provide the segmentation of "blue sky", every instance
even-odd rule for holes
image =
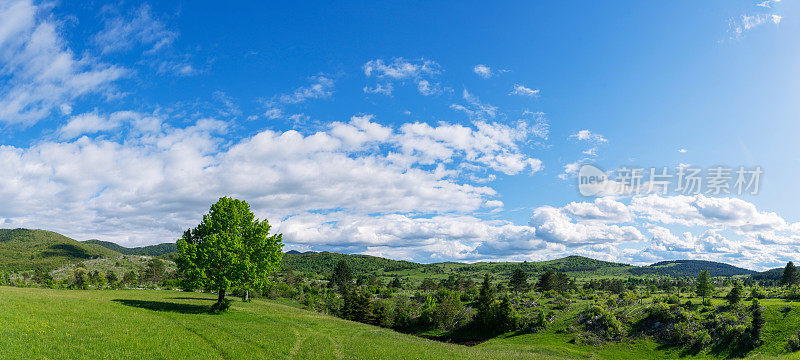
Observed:
[[[262,3],[172,2],[48,3],[8,0],[0,2],[0,168],[1,227],[47,228],[79,239],[98,238],[132,246],[173,241],[200,216],[219,195],[243,197],[284,236],[288,249],[352,252],[423,261],[537,260],[572,254],[640,264],[667,259],[692,258],[725,261],[753,268],[773,266],[795,258],[800,232],[800,210],[792,200],[800,196],[795,182],[800,164],[796,113],[800,114],[796,1],[562,2],[435,2]],[[588,162],[610,171],[622,167],[762,167],[763,171],[758,195],[637,194],[584,198],[578,193],[575,167]]]

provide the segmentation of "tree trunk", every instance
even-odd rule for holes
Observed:
[[[249,301],[249,290],[245,290],[244,296],[243,298],[243,302],[245,302]]]
[[[225,295],[226,290],[222,289],[218,291],[218,302],[220,305],[224,303]]]

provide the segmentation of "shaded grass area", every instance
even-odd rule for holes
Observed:
[[[128,306],[156,311],[174,312],[184,314],[201,314],[209,311],[209,306],[161,301],[149,301],[125,299],[115,299],[111,301],[118,302],[127,306]]]

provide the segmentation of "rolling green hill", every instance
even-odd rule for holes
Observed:
[[[117,257],[123,254],[95,244],[83,243],[51,231],[23,229],[0,229],[0,270],[18,271],[23,270],[30,270],[39,267],[50,270],[72,263],[99,257]]]
[[[626,264],[604,261],[575,255],[557,259],[537,262],[493,262],[459,263],[453,262],[422,264],[405,261],[400,261],[365,255],[352,255],[324,252],[304,252],[291,251],[284,254],[283,265],[284,269],[321,274],[330,273],[339,260],[344,260],[358,273],[373,273],[379,276],[420,278],[445,278],[451,275],[459,275],[478,278],[487,272],[501,278],[508,278],[516,268],[521,268],[532,276],[537,276],[549,269],[564,272],[571,277],[582,279],[610,277],[623,278],[638,276],[695,277],[703,270],[708,270],[711,276],[733,276],[754,274],[754,271],[718,262],[695,260],[680,260],[659,262],[648,266],[634,266]]]
[[[165,243],[141,247],[127,248],[112,242],[93,239],[84,241],[82,243],[91,244],[95,244],[107,248],[125,255],[159,256],[171,253],[177,251],[177,247],[176,243]]]
[[[419,279],[428,277],[433,278],[445,278],[451,275],[458,275],[476,278],[481,277],[487,272],[502,278],[508,277],[516,268],[521,268],[532,275],[538,275],[549,269],[565,272],[570,276],[580,278],[603,277],[607,276],[626,277],[632,275],[625,271],[634,267],[629,265],[604,261],[578,256],[570,256],[563,258],[539,262],[493,262],[461,263],[451,262],[423,264],[405,261],[400,261],[365,255],[352,255],[324,252],[309,252],[303,253],[291,251],[284,254],[282,268],[302,272],[325,274],[330,273],[339,260],[344,260],[357,273],[373,273],[379,276],[393,277],[397,276]]]
[[[761,281],[772,281],[779,282],[781,279],[785,268],[777,268],[771,269],[766,271],[755,273],[750,276],[751,279]]]
[[[702,270],[708,270],[710,276],[722,276],[727,277],[739,275],[749,275],[755,273],[755,271],[741,268],[731,265],[717,262],[698,260],[676,260],[672,261],[663,261],[647,266],[629,269],[628,271],[635,275],[650,275],[680,277],[697,277]]]
[[[290,251],[284,254],[282,261],[283,268],[302,272],[323,273],[331,272],[335,266],[340,260],[344,260],[355,271],[360,273],[373,272],[380,270],[389,271],[420,269],[432,266],[430,265],[422,264],[405,261],[401,261],[365,255],[353,255],[325,252],[310,252],[302,253]]]

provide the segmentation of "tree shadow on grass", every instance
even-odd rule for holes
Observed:
[[[83,259],[89,259],[93,256],[84,249],[74,245],[68,244],[56,244],[49,247],[41,253],[41,257],[71,257]]]
[[[120,303],[127,306],[135,307],[154,311],[167,312],[173,312],[185,314],[200,314],[209,312],[209,307],[201,305],[187,304],[155,301],[148,301],[124,299],[115,299],[111,301]]]
[[[215,298],[211,298],[193,297],[172,297],[167,299],[184,300],[194,300],[213,301],[217,301],[217,299]]]

